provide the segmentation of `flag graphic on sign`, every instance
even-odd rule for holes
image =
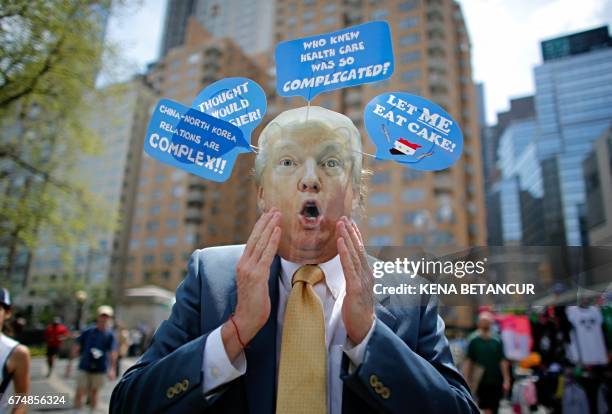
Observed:
[[[415,154],[416,150],[422,147],[421,145],[411,142],[403,138],[398,138],[394,143],[394,147],[389,150],[391,154],[400,155],[406,155],[411,156]]]

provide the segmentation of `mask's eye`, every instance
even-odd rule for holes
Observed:
[[[332,158],[325,161],[324,161],[323,165],[327,168],[335,168],[340,166],[341,164],[339,160]]]
[[[295,163],[292,159],[288,158],[283,158],[279,161],[279,165],[280,165],[284,167],[290,167],[295,165]]]

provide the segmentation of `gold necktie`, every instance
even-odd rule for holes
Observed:
[[[327,413],[327,357],[323,308],[320,300],[314,291],[312,286],[324,279],[323,271],[317,265],[306,265],[299,268],[293,276],[292,287],[288,300],[284,318],[280,359],[276,414],[320,414]]]

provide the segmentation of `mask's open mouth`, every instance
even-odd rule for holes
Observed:
[[[304,204],[302,211],[299,213],[303,216],[307,218],[317,218],[320,214],[319,210],[315,202],[314,202],[309,201]]]
[[[323,214],[322,210],[320,206],[315,200],[309,200],[305,201],[299,213],[299,219],[304,229],[314,229],[318,227],[320,223],[323,218]]]

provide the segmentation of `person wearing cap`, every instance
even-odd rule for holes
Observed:
[[[477,330],[468,337],[468,346],[466,358],[463,368],[466,377],[474,387],[473,391],[477,397],[480,409],[486,414],[498,413],[500,402],[504,394],[509,394],[511,382],[509,362],[505,356],[501,339],[492,332],[492,326],[495,320],[494,316],[491,312],[485,311],[478,315]],[[481,378],[473,378],[476,374]]]
[[[344,115],[314,105],[285,111],[267,125],[259,137],[255,168],[258,208],[262,213],[245,245],[212,247],[196,251],[192,256],[187,277],[177,289],[176,302],[169,318],[158,327],[150,346],[138,363],[127,371],[112,393],[110,408],[112,413],[137,412],[189,413],[194,412],[239,413],[379,413],[478,412],[464,380],[454,365],[434,299],[422,295],[405,300],[387,295],[373,297],[373,275],[359,230],[354,219],[363,202],[361,136],[352,121]]]
[[[12,305],[9,291],[5,288],[0,288],[0,413],[5,412],[8,407],[8,395],[6,391],[12,379],[13,382],[13,390],[15,394],[26,394],[29,392],[30,380],[30,354],[28,348],[4,334],[5,327],[4,323],[12,316]],[[13,407],[12,414],[23,413],[27,412],[27,407],[21,404]]]
[[[62,344],[69,334],[69,330],[65,325],[61,323],[61,319],[59,316],[55,316],[50,324],[46,328],[44,333],[47,346],[47,362],[48,368],[47,377],[51,376],[53,370],[55,359],[59,351]]]
[[[72,358],[80,353],[80,357],[76,379],[76,392],[74,405],[76,410],[80,409],[83,395],[87,394],[91,410],[96,410],[99,389],[104,385],[105,374],[111,381],[115,379],[117,352],[117,341],[110,327],[110,321],[113,316],[113,310],[111,306],[103,305],[97,308],[96,324],[84,330],[76,340],[72,347],[71,358],[66,370],[66,377],[70,374]]]

